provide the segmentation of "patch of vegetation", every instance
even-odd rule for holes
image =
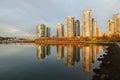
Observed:
[[[120,39],[105,39],[107,40],[103,39],[99,39],[101,40],[92,40],[92,42],[120,42]]]

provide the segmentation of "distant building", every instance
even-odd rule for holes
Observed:
[[[79,20],[75,20],[74,32],[74,36],[80,36],[80,21]]]
[[[92,11],[90,10],[86,10],[83,12],[82,19],[82,33],[83,37],[91,37],[91,33],[92,23]]]
[[[93,17],[92,19],[92,23],[91,36],[93,37],[97,37],[97,23]]]
[[[102,36],[102,32],[101,34],[99,27],[96,27],[96,36],[98,37]]]
[[[115,24],[115,32],[116,34],[120,34],[120,13],[116,14],[113,16],[113,17]]]
[[[46,28],[45,34],[47,34],[44,36],[49,37],[50,37],[50,29],[51,28],[47,27]]]
[[[114,34],[115,34],[115,23],[113,19],[110,19],[108,22],[108,35],[110,36]]]
[[[60,23],[57,23],[56,28],[57,26],[57,37],[60,38],[64,36],[64,25]]]
[[[110,36],[114,34],[119,34],[120,36],[120,13],[113,15],[113,19],[110,19],[108,22],[108,30],[107,34]]]
[[[70,16],[69,16],[65,18],[65,25],[66,29],[65,34],[66,37],[70,37],[69,38],[74,36],[74,17]]]
[[[37,27],[37,38],[46,37],[50,37],[50,28],[49,27],[45,27],[47,26],[43,24],[38,24]]]
[[[37,27],[37,38],[44,37],[45,37],[45,25],[43,24],[38,24]]]

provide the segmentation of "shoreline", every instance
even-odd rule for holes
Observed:
[[[88,41],[77,41],[63,40],[41,40],[43,39],[39,40],[40,39],[34,41],[36,42],[34,43],[39,44],[44,44],[53,45],[57,44],[55,45],[60,44],[100,44],[103,45],[101,44],[106,45],[117,43],[118,42],[102,42]]]
[[[34,40],[23,40],[9,41],[3,41],[5,40],[1,41],[0,40],[0,44],[5,43],[33,43],[37,44],[50,45],[78,45],[83,44],[87,45],[88,44],[92,44],[105,45],[115,44],[119,46],[120,48],[120,42],[114,41],[115,42],[111,41],[112,42],[105,40],[107,41],[100,41],[100,42],[96,40],[97,41],[82,41],[74,39],[70,40],[69,39],[65,40],[53,39],[38,39]]]

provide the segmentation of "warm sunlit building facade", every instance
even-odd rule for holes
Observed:
[[[43,24],[38,24],[37,27],[37,38],[44,37],[45,37],[45,25]]]
[[[113,16],[113,19],[115,23],[115,32],[116,34],[120,34],[120,13],[116,14]]]
[[[37,38],[46,37],[50,37],[50,28],[49,27],[45,27],[47,26],[43,24],[38,24],[37,27]]]
[[[97,37],[97,23],[93,17],[92,20],[92,26],[91,33],[92,31],[91,36],[93,37]]]
[[[114,34],[115,34],[115,23],[113,19],[110,19],[108,22],[108,35],[110,36]]]
[[[70,37],[69,38],[74,36],[74,18],[75,17],[69,16],[65,18],[65,29],[66,27],[65,35],[66,37]]]
[[[113,19],[110,19],[108,22],[108,30],[107,34],[110,36],[115,34],[120,35],[120,13],[116,14],[113,16]]]
[[[62,38],[64,35],[64,25],[60,23],[57,23],[56,28],[57,26],[57,36],[58,38]]]
[[[46,33],[45,37],[50,37],[50,29],[51,28],[47,27],[46,28],[45,35]]]
[[[85,10],[82,15],[82,33],[83,37],[91,37],[91,33],[92,23],[92,11],[90,10]]]
[[[99,37],[103,35],[101,33],[99,27],[96,27],[96,36]]]
[[[75,23],[74,30],[74,36],[80,36],[80,21],[79,20],[75,20],[75,21],[74,25]]]

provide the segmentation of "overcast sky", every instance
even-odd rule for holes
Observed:
[[[96,19],[97,23],[103,33],[107,31],[107,23],[108,19],[112,18],[113,14],[120,13],[120,0],[0,0],[0,36],[15,36],[19,37],[23,36],[35,36],[36,34],[36,26],[38,23],[42,23],[45,24],[51,28],[51,31],[52,35],[56,35],[56,23],[58,23],[59,22],[64,24],[65,18],[65,17],[69,16],[73,16],[76,18],[74,19],[79,19],[82,23],[82,13],[83,11],[88,9],[92,9],[92,17],[94,17]]]

